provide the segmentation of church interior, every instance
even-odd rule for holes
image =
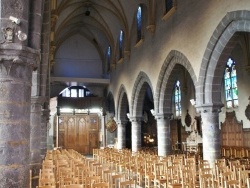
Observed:
[[[137,187],[158,188],[250,188],[250,94],[250,0],[223,0],[219,1],[193,0],[183,1],[175,0],[3,0],[0,3],[0,67],[0,188],[94,188],[98,187],[117,188]]]

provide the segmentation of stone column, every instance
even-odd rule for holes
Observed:
[[[41,142],[40,146],[41,154],[41,158],[44,159],[47,149],[47,132],[48,134],[47,128],[47,124],[49,120],[50,112],[50,110],[48,109],[43,109],[42,111],[41,126]]]
[[[141,117],[129,117],[130,121],[131,121],[131,125],[132,139],[132,152],[138,152],[141,148]]]
[[[118,140],[117,149],[121,149],[126,148],[126,121],[117,121],[117,138]]]
[[[205,106],[207,107],[202,107],[200,111],[201,113],[202,123],[202,127],[203,147],[203,158],[204,160],[208,160],[211,166],[214,166],[215,160],[220,158],[221,156],[221,141],[219,125],[219,117],[220,107],[212,106]]]
[[[0,187],[7,188],[7,187],[20,188],[25,188],[29,187],[30,139],[30,123],[31,89],[32,72],[34,67],[39,60],[39,53],[32,49],[17,43],[6,43],[0,45],[0,97],[0,170]]]
[[[105,148],[107,144],[106,143],[106,126],[105,128],[106,120],[106,115],[102,115],[101,118],[102,116],[101,121],[101,126],[102,140],[102,147],[104,147]]]
[[[32,185],[36,186],[38,182],[39,169],[41,168],[41,160],[42,162],[41,155],[41,125],[42,107],[43,99],[42,97],[32,96],[31,99],[31,112],[30,125],[31,129],[30,130],[30,168],[32,171],[32,181],[33,181]]]
[[[172,145],[171,141],[170,128],[170,120],[171,114],[166,115],[166,114],[158,114],[154,116],[157,121],[157,132],[158,152],[158,156],[166,156],[170,154],[171,154],[172,150],[171,144]]]

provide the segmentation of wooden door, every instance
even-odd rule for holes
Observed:
[[[93,148],[98,148],[99,138],[99,119],[97,114],[93,114],[89,115],[85,114],[78,114],[74,115],[70,114],[61,114],[59,128],[59,147],[65,148],[68,149],[73,149],[83,154],[92,154],[93,150]]]

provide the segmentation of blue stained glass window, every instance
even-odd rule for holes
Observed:
[[[109,46],[107,52],[107,71],[110,71],[111,57],[111,46]]]
[[[142,10],[141,6],[139,6],[137,12],[137,39],[138,41],[141,40],[142,34]]]
[[[122,58],[123,56],[123,43],[124,35],[122,30],[120,31],[119,42],[119,58]]]
[[[224,76],[225,91],[226,107],[229,108],[233,108],[238,107],[238,94],[237,79],[237,75],[235,65],[235,61],[231,58],[229,58],[226,65]]]
[[[173,8],[173,0],[166,0],[166,4],[165,2],[166,6],[166,12],[167,12],[171,9]]]
[[[175,85],[174,95],[175,99],[174,97],[175,106],[175,109],[176,117],[180,117],[181,115],[181,95],[180,82],[178,79]]]

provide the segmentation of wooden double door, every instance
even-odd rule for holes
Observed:
[[[97,114],[89,114],[91,115],[83,114],[78,114],[74,115],[70,114],[61,114],[60,118],[59,119],[59,147],[65,148],[68,149],[73,149],[83,154],[92,154],[93,152],[93,148],[98,148],[99,142],[99,118]]]

